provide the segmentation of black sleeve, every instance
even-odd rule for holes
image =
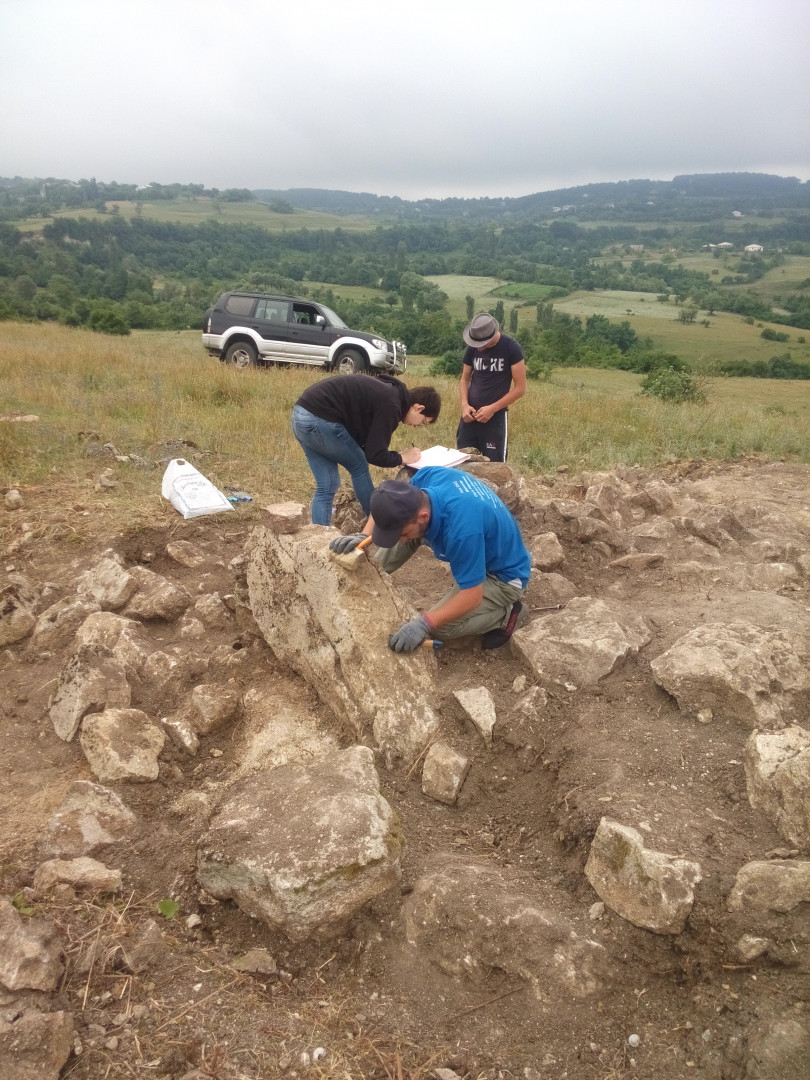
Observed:
[[[399,453],[388,449],[391,438],[400,421],[399,414],[393,401],[390,406],[378,406],[375,410],[373,418],[367,434],[364,450],[366,458],[369,463],[382,468],[394,468],[402,465],[402,458]]]

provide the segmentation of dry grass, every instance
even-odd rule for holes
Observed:
[[[304,388],[323,374],[315,370],[295,368],[236,372],[205,355],[197,333],[139,332],[128,338],[114,338],[56,326],[4,323],[0,349],[0,388],[3,414],[37,414],[37,423],[0,423],[0,475],[3,487],[53,487],[54,504],[65,507],[64,530],[79,532],[86,503],[92,502],[93,512],[135,525],[166,513],[155,463],[186,455],[221,488],[228,485],[250,491],[256,503],[307,498],[313,487],[307,464],[289,429],[290,409]],[[723,460],[751,453],[779,459],[810,460],[810,384],[762,380],[715,380],[706,406],[673,406],[638,395],[639,376],[613,371],[562,369],[547,383],[532,383],[525,398],[510,412],[510,461],[524,471],[548,471],[560,465],[596,470],[620,463],[650,465],[691,456]],[[437,426],[414,434],[417,444],[454,445],[457,419],[457,390],[454,378],[433,380],[444,397],[444,410]],[[428,380],[429,358],[415,357],[405,378],[411,385]],[[111,466],[119,487],[100,491],[96,487],[101,472]],[[111,446],[123,456],[138,455],[152,467],[113,461]],[[407,447],[414,433],[402,428],[394,435],[393,447]]]

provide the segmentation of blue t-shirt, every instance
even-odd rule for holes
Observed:
[[[417,471],[412,480],[413,485],[427,492],[431,501],[431,517],[424,538],[438,559],[449,563],[454,580],[462,590],[483,584],[487,574],[525,588],[528,583],[531,566],[530,556],[524,544],[516,521],[502,502],[489,487],[474,477],[457,469],[441,467],[426,467]]]

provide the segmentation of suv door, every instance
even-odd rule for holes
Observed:
[[[250,322],[253,329],[264,339],[260,350],[261,354],[269,360],[283,360],[287,358],[291,301],[269,297],[259,299]]]
[[[285,359],[289,362],[324,365],[328,358],[329,348],[335,338],[334,329],[329,326],[324,316],[315,305],[302,302],[294,302],[292,306],[292,317],[289,328],[288,347]]]

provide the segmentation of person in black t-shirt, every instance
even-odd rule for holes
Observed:
[[[508,440],[507,411],[509,405],[524,395],[526,387],[526,367],[521,348],[517,341],[500,332],[498,321],[486,312],[475,316],[464,330],[463,337],[468,347],[465,352],[460,382],[461,418],[457,432],[457,448],[475,447],[491,461],[506,461]]]
[[[343,466],[350,474],[355,493],[365,514],[369,513],[371,495],[373,490],[368,463],[384,468],[395,468],[405,464],[412,464],[421,456],[418,448],[409,448],[401,453],[387,449],[394,431],[400,423],[414,427],[434,422],[440,413],[441,402],[439,394],[433,387],[425,386],[410,389],[393,376],[382,374],[376,377],[365,375],[334,376],[309,386],[297,401],[292,414],[292,431],[305,453],[316,482],[316,492],[312,503],[311,518],[313,524],[330,525],[333,500],[340,483],[338,465]]]

